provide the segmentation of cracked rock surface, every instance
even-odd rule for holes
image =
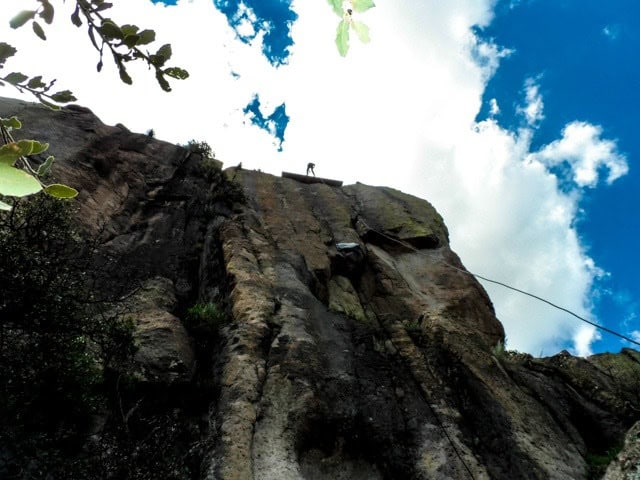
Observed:
[[[227,173],[243,190],[246,201],[230,207],[217,203],[202,207],[201,192],[216,189],[198,177],[197,161],[185,149],[116,127],[105,126],[87,109],[72,106],[57,113],[19,101],[2,99],[0,109],[2,116],[19,115],[28,136],[50,142],[57,158],[55,172],[63,181],[81,190],[79,221],[89,230],[107,233],[105,247],[130,259],[126,278],[165,296],[150,303],[140,296],[130,297],[141,323],[172,322],[173,347],[165,345],[138,360],[162,358],[163,349],[172,351],[182,364],[177,372],[153,370],[153,380],[190,382],[194,362],[191,341],[179,325],[186,302],[220,299],[227,308],[228,320],[208,354],[211,368],[196,374],[216,385],[205,399],[208,413],[201,443],[206,446],[196,478],[227,480],[432,479],[593,479],[589,458],[622,444],[627,431],[640,419],[640,354],[633,350],[576,359],[564,351],[548,359],[493,349],[505,336],[488,295],[450,248],[444,220],[428,202],[389,188],[358,184],[341,187],[303,183],[258,172],[228,169]],[[607,480],[628,478],[611,467]],[[187,411],[184,400],[174,410]]]
[[[226,222],[220,233],[227,271],[231,281],[232,323],[225,332],[227,341],[219,358],[222,392],[215,418],[217,444],[208,462],[208,478],[235,479],[413,478],[417,479],[448,478],[587,478],[586,454],[621,436],[637,413],[640,362],[635,352],[578,359],[563,353],[545,360],[508,352],[498,359],[490,352],[505,336],[486,293],[449,248],[447,227],[430,204],[392,189],[358,184],[336,189],[320,184],[306,185],[260,173],[243,171],[236,174],[249,200],[245,211]],[[348,259],[335,246],[348,242],[358,244],[364,255]]]

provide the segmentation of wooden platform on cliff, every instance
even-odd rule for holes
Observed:
[[[342,186],[343,182],[339,180],[329,179],[319,177],[304,175],[288,172],[282,171],[282,178],[288,178],[293,179],[300,182],[309,184],[320,183],[325,184],[331,186],[338,187]]]

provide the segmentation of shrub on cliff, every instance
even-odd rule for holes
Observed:
[[[200,351],[208,351],[210,347],[218,336],[220,328],[226,323],[227,318],[223,310],[215,303],[209,302],[207,303],[197,303],[187,310],[184,320],[185,326],[195,340]]]
[[[0,476],[11,475],[12,470],[27,468],[26,461],[34,458],[34,452],[51,449],[42,463],[53,462],[59,452],[80,440],[89,423],[90,415],[100,409],[104,401],[103,370],[112,363],[129,355],[133,347],[131,325],[120,317],[107,315],[105,306],[92,287],[97,274],[91,268],[91,246],[81,239],[71,224],[69,203],[40,194],[18,202],[12,211],[0,213],[0,361]]]

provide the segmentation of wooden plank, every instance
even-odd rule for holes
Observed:
[[[331,186],[338,187],[342,186],[343,182],[339,180],[329,179],[318,177],[298,174],[290,172],[284,172],[283,170],[282,175],[283,178],[288,178],[293,179],[300,182],[309,184],[320,183],[325,184]]]

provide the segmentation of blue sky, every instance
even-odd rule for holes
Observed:
[[[580,203],[582,211],[576,221],[579,234],[589,254],[609,275],[599,279],[594,287],[595,312],[598,320],[610,328],[619,328],[621,322],[640,323],[636,317],[640,288],[635,267],[640,265],[640,251],[637,247],[640,230],[640,216],[636,211],[640,189],[640,172],[636,166],[640,157],[640,136],[636,133],[640,120],[640,65],[637,58],[640,47],[640,3],[634,0],[616,0],[605,2],[599,0],[559,1],[532,0],[516,2],[503,0],[497,4],[495,19],[479,33],[514,51],[502,63],[485,90],[479,119],[490,116],[490,101],[495,98],[501,110],[496,117],[499,123],[510,129],[516,129],[522,120],[517,110],[522,101],[522,86],[527,79],[534,78],[544,95],[544,118],[535,132],[531,146],[538,148],[558,137],[565,125],[575,120],[584,121],[601,126],[605,137],[616,139],[617,148],[632,164],[629,173],[609,186],[597,186],[583,191]],[[597,346],[602,349],[616,349],[619,341],[605,336]],[[558,176],[566,182],[565,189],[574,188],[573,182],[563,176],[561,169],[556,169]]]
[[[635,245],[640,223],[636,210],[639,175],[636,171],[640,149],[636,133],[640,72],[637,61],[640,9],[633,0],[500,0],[402,0],[379,0],[375,8],[356,16],[370,27],[372,41],[364,46],[354,39],[346,59],[338,54],[334,40],[339,19],[325,0],[129,0],[115,3],[110,15],[113,20],[155,29],[160,42],[172,42],[174,63],[190,70],[189,80],[174,83],[170,95],[159,90],[145,68],[132,66],[133,86],[122,85],[114,67],[106,63],[102,73],[95,72],[96,54],[78,29],[68,22],[70,3],[61,5],[44,44],[26,29],[13,31],[0,22],[0,37],[22,47],[8,68],[57,72],[58,84],[70,89],[107,124],[123,123],[135,132],[153,128],[158,138],[182,144],[190,139],[207,140],[227,167],[239,164],[279,176],[282,170],[304,173],[307,162],[314,162],[319,176],[393,187],[429,200],[442,214],[449,228],[452,246],[469,270],[533,293],[630,336],[640,336],[640,323],[635,317],[640,294],[633,268],[640,263]],[[619,350],[625,344],[545,305],[490,284],[485,284],[507,333],[507,347],[545,356],[566,348],[577,354]],[[24,0],[5,0],[7,12],[22,10]],[[8,89],[1,94],[20,96]]]

